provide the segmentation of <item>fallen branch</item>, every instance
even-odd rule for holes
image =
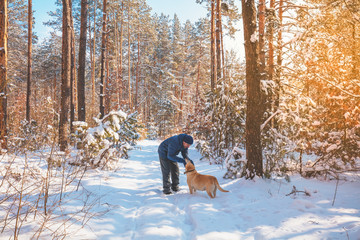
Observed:
[[[303,193],[307,196],[311,196],[311,194],[307,191],[301,191],[297,190],[295,186],[294,185],[292,191],[288,194],[285,196],[289,196],[293,194],[294,194],[294,196],[298,193]]]

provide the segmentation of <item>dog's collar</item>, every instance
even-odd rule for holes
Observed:
[[[187,173],[195,171],[195,169],[191,169],[193,170],[185,171],[184,174],[188,174]]]

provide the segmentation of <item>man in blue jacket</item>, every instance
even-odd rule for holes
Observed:
[[[166,194],[171,194],[170,187],[175,192],[179,191],[179,171],[178,162],[186,165],[185,158],[190,160],[193,163],[188,156],[188,149],[193,143],[193,139],[190,135],[184,134],[180,134],[171,137],[163,141],[159,146],[158,151],[160,162],[163,180],[163,192]],[[176,156],[181,152],[183,158],[178,157]],[[171,179],[172,183],[170,181],[170,175]]]

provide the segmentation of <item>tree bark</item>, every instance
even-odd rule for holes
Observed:
[[[70,96],[70,87],[71,57],[71,0],[62,0],[63,4],[63,24],[62,29],[63,33],[62,38],[62,60],[61,93],[61,108],[60,113],[59,132],[59,136],[60,150],[65,151],[68,145],[69,135],[69,118]]]
[[[71,88],[70,92],[70,132],[73,133],[73,123],[75,120],[75,114],[77,111],[77,94],[76,65],[76,56],[75,51],[76,53],[75,44],[75,33],[73,20],[72,11],[70,13],[70,18],[71,24],[70,22],[71,36],[71,61],[70,80],[70,84]]]
[[[274,104],[274,112],[276,112],[279,107],[280,101],[279,102],[280,96],[280,79],[281,75],[282,57],[282,31],[283,11],[283,0],[279,0],[279,12],[278,14],[279,18],[279,22],[278,41],[278,47],[277,64],[277,68],[278,70],[276,74],[276,79],[275,83],[276,85],[275,89]]]
[[[95,69],[96,43],[96,15],[97,1],[94,1],[93,21],[93,33],[92,46],[90,51],[91,59],[91,72],[92,90],[92,94],[91,107],[94,107],[95,105],[96,90],[95,85]]]
[[[128,32],[128,99],[129,109],[132,109],[132,102],[131,85],[131,41],[130,24],[130,3],[129,1],[128,10],[128,24],[127,28]]]
[[[100,118],[103,118],[105,114],[104,97],[105,71],[105,60],[106,56],[107,28],[107,0],[103,0],[103,17],[102,32],[102,36],[101,55],[101,69],[100,88]]]
[[[7,149],[7,49],[8,27],[8,20],[7,1],[0,1],[0,145],[1,149]]]
[[[118,19],[117,14],[118,12],[114,10],[113,24],[114,28],[114,50],[115,64],[114,75],[115,79],[114,84],[114,91],[116,94],[116,109],[120,109],[120,104],[118,95],[119,91],[118,92],[119,84],[119,49],[118,24]]]
[[[78,92],[78,120],[81,121],[85,121],[86,119],[85,90],[85,80],[86,50],[87,24],[88,4],[87,0],[81,0],[81,21],[80,34],[79,57],[79,61],[78,80],[78,84],[77,88]]]
[[[258,10],[259,16],[259,61],[260,59],[259,69],[261,77],[261,79],[265,79],[265,0],[259,0]]]
[[[260,91],[260,78],[258,72],[258,60],[256,30],[256,12],[254,0],[242,0],[242,8],[244,32],[246,65],[246,77],[247,99],[246,122],[246,155],[247,161],[246,166],[246,170],[243,174],[247,179],[251,179],[257,176],[263,176],[262,156],[261,139],[260,130],[261,122],[260,99],[261,96]]]
[[[269,80],[273,80],[274,72],[274,49],[273,44],[274,26],[274,16],[272,13],[270,16],[269,33],[268,41],[269,43],[269,49],[268,66]],[[274,11],[275,4],[275,0],[270,0],[270,11]]]
[[[215,0],[211,0],[211,51],[210,49],[211,55],[211,59],[210,63],[211,71],[211,90],[214,91],[215,89],[216,84],[217,80],[216,65],[216,58],[215,39]]]
[[[123,91],[122,93],[123,85],[123,72],[122,74],[123,68],[122,62],[123,60],[123,53],[122,55],[123,49],[123,28],[124,18],[123,20],[124,12],[124,5],[122,0],[121,7],[121,19],[120,26],[119,47],[119,74],[118,89],[118,93],[119,109],[122,103],[122,97]]]
[[[137,37],[138,35],[137,46],[138,50],[137,51],[137,58],[136,75],[136,81],[135,98],[135,104],[134,102],[135,107],[135,111],[138,111],[138,93],[139,89],[140,73],[140,59],[141,61],[140,54],[140,30],[138,26],[138,32]]]
[[[271,82],[275,80],[274,75],[274,36],[274,31],[275,13],[275,9],[274,11],[275,5],[275,0],[270,0],[269,18],[270,18],[268,27],[269,25],[268,33],[269,31],[268,38],[269,49],[268,58],[268,78]],[[275,97],[273,90],[268,94],[270,94],[269,99],[271,102],[271,106],[270,106],[272,113],[276,112],[274,103],[275,101]],[[276,121],[276,117],[271,120],[272,124],[272,127],[275,127],[277,125]]]
[[[265,66],[266,66],[265,57],[265,4],[265,0],[259,0],[258,8],[259,36],[259,42],[258,46],[259,52],[259,73],[260,81],[265,80],[266,80],[267,76]],[[261,110],[259,109],[261,112],[262,119],[264,122],[264,116],[266,120],[268,116],[263,113],[270,112],[271,110],[271,89],[268,90],[270,91],[261,91]]]
[[[110,60],[109,41],[106,41],[106,52],[105,67],[106,65],[105,72],[105,86],[104,84],[105,92],[105,115],[109,113],[111,108],[111,104],[112,88],[112,82],[110,76],[109,64]]]
[[[222,2],[221,0],[217,0],[216,7],[216,48],[216,66],[217,80],[221,78],[222,70],[221,72],[222,67],[221,54],[221,2]]]
[[[26,119],[28,123],[30,123],[31,115],[30,99],[31,97],[31,89],[32,69],[32,17],[33,19],[32,10],[32,0],[28,0],[28,66],[27,71],[28,69],[27,78],[27,87],[26,106]]]

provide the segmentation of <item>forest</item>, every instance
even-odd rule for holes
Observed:
[[[139,138],[163,138],[181,132],[192,134],[198,141],[197,147],[204,158],[215,164],[226,164],[229,177],[270,176],[274,173],[293,171],[312,176],[326,172],[336,173],[358,170],[360,139],[360,80],[359,76],[360,56],[360,2],[349,0],[310,0],[299,3],[294,0],[242,1],[241,10],[233,0],[196,1],[208,8],[208,16],[193,23],[187,21],[183,24],[176,15],[152,14],[145,0],[101,1],[69,0],[57,1],[57,11],[50,12],[51,18],[46,24],[53,29],[49,38],[39,42],[37,36],[32,34],[33,17],[31,0],[2,0],[1,33],[1,135],[2,151],[18,152],[35,151],[51,146],[62,151],[89,146],[83,142],[89,129],[101,125],[118,109],[126,115],[120,120],[126,128],[118,137],[119,127],[102,139],[112,139],[111,144],[105,145],[99,139],[97,153],[132,142]],[[223,38],[237,31],[243,31],[246,62],[242,62],[236,52],[225,50]],[[317,155],[314,163],[302,163],[302,155]],[[243,29],[236,29],[238,21],[242,22]],[[238,151],[246,148],[246,157]]]

